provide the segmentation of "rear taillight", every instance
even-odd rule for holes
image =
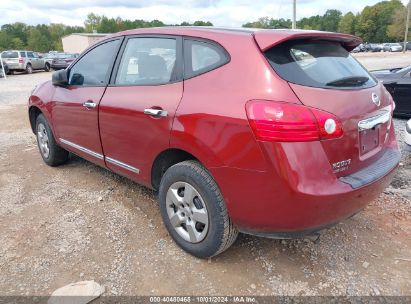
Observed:
[[[20,64],[24,63],[24,59],[23,58],[19,58],[19,62]]]
[[[330,113],[301,105],[282,102],[278,102],[255,100],[247,103],[246,108],[248,119],[255,135],[258,140],[267,141],[292,142],[311,141],[327,139],[338,138],[343,135],[343,131],[341,123],[337,117]]]

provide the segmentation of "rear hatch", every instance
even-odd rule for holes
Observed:
[[[18,65],[19,63],[19,53],[16,51],[6,51],[2,53],[1,56],[4,62],[11,68]]]
[[[333,34],[331,41],[323,34],[318,37],[299,37],[271,45],[266,43],[264,53],[270,64],[279,76],[289,82],[290,87],[305,106],[322,110],[331,113],[337,117],[343,128],[343,133],[341,137],[321,141],[322,145],[335,174],[339,177],[354,173],[370,165],[381,157],[385,149],[391,124],[392,110],[392,101],[390,96],[381,84],[380,84],[347,52],[357,44],[354,39],[350,42],[346,35],[342,36],[341,41]]]

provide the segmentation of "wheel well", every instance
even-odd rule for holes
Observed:
[[[42,113],[37,107],[33,106],[29,109],[29,119],[31,128],[33,132],[34,133],[35,133],[36,125],[36,120],[39,114],[40,115]]]
[[[167,169],[176,164],[183,161],[188,160],[198,160],[194,156],[187,152],[179,149],[168,149],[159,154],[156,158],[153,164],[151,172],[151,181],[153,189],[158,190],[160,185],[161,179]]]

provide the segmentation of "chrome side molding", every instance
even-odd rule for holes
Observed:
[[[88,154],[98,159],[103,160],[132,172],[137,174],[141,173],[139,169],[127,164],[112,158],[104,156],[91,150],[79,145],[64,139],[60,138],[59,139],[62,144],[63,144]]]
[[[109,157],[105,157],[105,160],[110,163],[118,166],[135,173],[138,174],[139,174],[140,170],[139,169],[122,162]]]
[[[105,159],[104,158],[104,156],[100,154],[86,148],[82,146],[76,144],[64,139],[60,138],[59,137],[60,142],[66,145],[71,147],[88,154],[92,156],[101,160]]]

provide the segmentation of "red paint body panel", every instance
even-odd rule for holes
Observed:
[[[56,87],[52,102],[53,106],[51,112],[53,125],[55,130],[56,140],[61,143],[61,139],[65,140],[88,149],[93,152],[103,155],[100,139],[98,123],[98,107],[93,109],[89,109],[83,106],[83,102],[90,101],[99,104],[100,100],[104,93],[106,87]],[[104,166],[104,160],[92,157],[88,154],[78,149],[74,149],[66,144],[63,144],[64,147],[72,151],[80,156]]]
[[[279,30],[275,31],[265,30],[255,31],[255,38],[261,50],[263,51],[267,50],[273,46],[281,43],[287,40],[296,39],[323,39],[336,41],[340,41],[345,48],[349,51],[353,49],[357,46],[363,42],[360,38],[351,35],[338,33],[328,32],[311,31],[299,30]]]
[[[118,172],[146,185],[151,185],[151,168],[155,158],[163,151],[169,148],[169,138],[175,112],[183,93],[183,82],[173,84],[156,86],[134,86],[108,87],[106,92],[100,104],[100,129],[101,139],[105,156],[118,160],[139,169],[140,173],[130,173],[130,171],[113,164],[107,162],[107,167],[112,170]],[[144,109],[160,108],[168,112],[168,117],[157,118],[144,114]]]
[[[330,163],[331,164],[342,160],[351,159],[351,163],[348,169],[337,173],[337,176],[343,176],[351,174],[371,164],[378,159],[389,142],[386,138],[391,126],[390,122],[379,126],[379,142],[378,147],[366,154],[361,154],[360,147],[358,125],[359,121],[374,116],[379,109],[390,106],[392,100],[382,84],[378,83],[375,87],[358,90],[335,90],[307,87],[290,83],[291,88],[305,105],[321,109],[336,115],[342,121],[344,134],[342,138],[327,141],[322,141],[322,147],[326,153]],[[372,101],[372,93],[376,93],[380,96],[381,104],[378,108]]]
[[[310,142],[306,143],[260,143],[269,162],[266,173],[227,167],[210,169],[213,175],[222,189],[230,215],[241,229],[248,232],[295,232],[314,229],[332,224],[348,217],[362,209],[371,201],[376,198],[391,181],[395,170],[390,171],[386,176],[371,184],[354,190],[348,185],[339,181],[328,162],[327,155],[322,150],[320,142]],[[398,149],[393,128],[391,128],[387,149]],[[236,182],[232,183],[234,176]]]
[[[206,167],[215,179],[222,193],[231,218],[240,230],[252,232],[291,232],[318,228],[338,221],[355,213],[377,196],[390,182],[395,169],[390,170],[385,176],[370,184],[354,190],[347,184],[340,181],[338,177],[356,172],[378,160],[387,149],[398,150],[391,121],[379,127],[380,140],[378,147],[367,154],[361,154],[359,147],[358,121],[374,115],[376,109],[371,100],[372,92],[378,93],[381,98],[381,107],[389,106],[392,101],[380,84],[372,88],[360,90],[326,90],[290,84],[277,75],[267,61],[261,51],[287,39],[314,38],[340,41],[346,49],[354,48],[360,41],[357,37],[343,34],[287,30],[271,31],[233,31],[205,28],[175,27],[133,30],[115,34],[109,37],[145,34],[159,34],[187,36],[213,40],[224,47],[230,55],[230,61],[221,67],[195,77],[171,84],[156,86],[113,86],[94,88],[71,88],[55,87],[48,83],[38,88],[30,98],[30,106],[36,106],[44,113],[51,124],[57,138],[63,138],[105,156],[106,162],[91,158],[77,151],[81,156],[150,187],[153,162],[158,155],[167,149],[176,148],[190,153]],[[249,100],[261,100],[285,102],[313,107],[332,113],[340,119],[343,127],[344,135],[338,139],[304,142],[267,142],[257,141],[248,121],[245,106]],[[332,164],[348,158],[353,159],[350,168],[337,174],[333,172]],[[144,108],[161,108],[169,113],[167,117],[157,118],[143,114]],[[90,110],[82,107],[82,103],[90,99],[100,104],[97,108]],[[135,173],[106,159],[110,158],[140,170]]]

